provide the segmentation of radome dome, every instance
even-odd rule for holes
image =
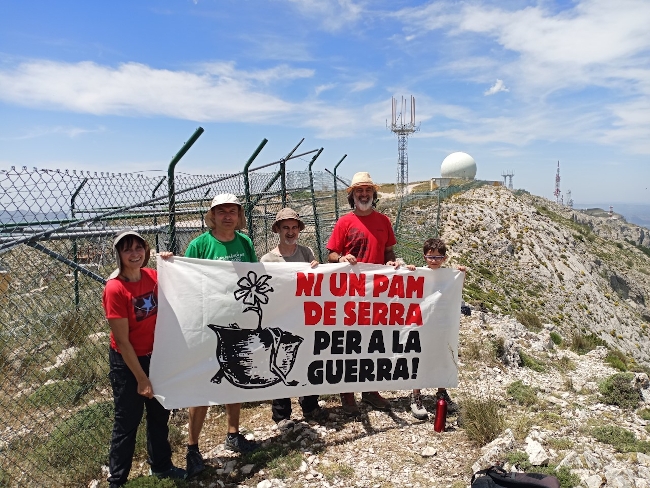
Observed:
[[[454,152],[446,157],[443,161],[441,167],[441,177],[446,178],[459,178],[471,180],[475,178],[477,170],[476,162],[469,154],[462,152]]]

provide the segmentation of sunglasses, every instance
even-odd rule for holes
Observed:
[[[424,260],[433,261],[443,260],[447,257],[445,255],[439,256],[441,255],[424,255],[422,256],[426,259]]]

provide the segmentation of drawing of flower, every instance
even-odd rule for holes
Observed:
[[[261,305],[268,303],[269,299],[267,294],[273,292],[273,288],[267,283],[271,276],[269,275],[262,275],[258,278],[257,274],[253,271],[249,271],[247,275],[241,278],[238,282],[239,287],[234,293],[235,299],[239,301],[243,299],[243,304],[250,305],[243,312],[251,310],[258,314],[258,328],[261,328],[262,316],[262,310]]]

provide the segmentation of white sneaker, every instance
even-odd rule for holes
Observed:
[[[424,420],[428,419],[428,413],[425,407],[423,406],[420,395],[415,395],[411,394],[410,399],[410,404],[411,412],[414,417],[419,420]]]

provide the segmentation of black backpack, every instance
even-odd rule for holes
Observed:
[[[530,473],[508,472],[499,466],[492,466],[489,468],[476,472],[472,477],[471,488],[492,488],[499,487],[522,488],[560,488],[559,480],[555,476],[538,473]]]

